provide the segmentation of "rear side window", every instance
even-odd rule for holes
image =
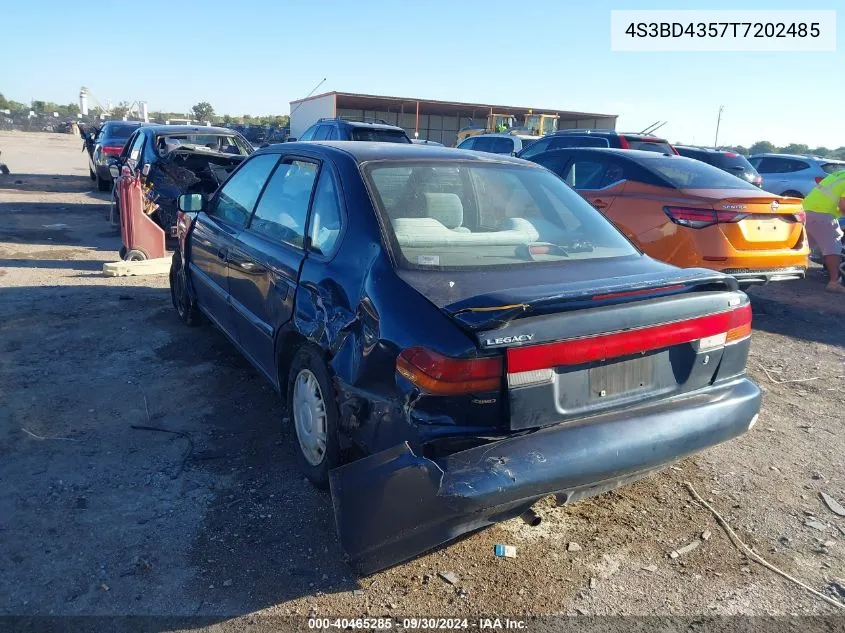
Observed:
[[[499,154],[511,154],[514,150],[515,145],[513,139],[502,137],[492,137],[492,147],[491,152]]]
[[[473,149],[476,139],[475,137],[471,137],[464,140],[457,148],[462,149],[468,150]]]
[[[248,161],[229,178],[220,191],[216,205],[210,210],[209,214],[239,227],[245,227],[262,189],[271,171],[278,160],[278,154],[266,154],[254,158]]]
[[[822,165],[821,164],[821,168],[825,173],[830,174],[845,170],[845,163],[827,163]]]
[[[759,173],[788,173],[800,171],[809,168],[808,163],[795,159],[776,157],[763,157],[756,166]]]
[[[312,249],[324,255],[331,253],[339,237],[341,226],[341,217],[340,204],[336,184],[328,168],[324,167],[320,175],[311,209],[309,232]]]
[[[405,143],[410,143],[410,140],[402,130],[396,130],[372,128],[362,128],[354,127],[351,133],[351,140],[362,141],[382,142]]]
[[[317,164],[304,161],[294,160],[280,164],[271,177],[256,209],[249,228],[255,232],[298,248],[303,247],[308,208],[317,172]]]

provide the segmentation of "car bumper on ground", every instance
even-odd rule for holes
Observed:
[[[406,443],[332,470],[330,477],[335,516],[341,543],[359,573],[368,574],[401,562],[469,532],[519,515],[545,495],[556,494],[561,502],[567,503],[608,490],[643,476],[682,457],[740,435],[754,424],[760,405],[760,389],[743,376],[727,384],[672,399],[535,430],[433,460],[415,454]]]

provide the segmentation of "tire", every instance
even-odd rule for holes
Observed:
[[[124,261],[144,261],[148,259],[147,255],[143,251],[136,249],[131,249],[126,252],[124,256]]]
[[[320,352],[307,344],[297,350],[288,374],[287,407],[294,430],[299,465],[304,474],[317,488],[326,489],[329,484],[329,471],[342,462],[338,436],[338,412],[331,377]]]
[[[119,256],[121,260],[125,260],[126,254],[127,254],[127,250],[125,246],[121,246],[120,250],[119,251]]]
[[[201,312],[197,306],[195,301],[190,295],[186,278],[182,264],[181,254],[177,251],[173,255],[170,273],[169,274],[171,298],[173,305],[182,321],[187,325],[193,327],[200,325],[203,321],[203,317]]]
[[[108,192],[112,190],[112,183],[110,179],[104,179],[97,175],[96,174],[96,179],[98,191],[103,192]]]
[[[89,177],[92,181],[96,181],[97,179],[97,177],[94,171],[89,167]]]

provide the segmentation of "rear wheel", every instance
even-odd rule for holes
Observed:
[[[93,170],[92,170],[89,165],[89,176],[92,181],[94,181],[98,178],[97,177]]]
[[[96,175],[96,179],[98,190],[102,192],[108,192],[112,190],[112,183],[110,179],[106,179],[102,178],[98,175]]]
[[[181,320],[189,326],[196,326],[202,324],[202,314],[188,291],[188,286],[185,272],[182,263],[182,259],[180,254],[177,250],[173,255],[169,279],[172,302]]]
[[[324,489],[328,487],[330,470],[341,463],[341,454],[338,438],[338,414],[331,377],[320,352],[306,345],[297,350],[288,375],[287,403],[297,440],[300,465],[307,478],[317,487]]]

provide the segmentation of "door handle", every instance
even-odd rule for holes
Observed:
[[[607,208],[608,204],[608,203],[600,199],[597,199],[592,202],[593,206],[597,209],[603,209]]]
[[[217,257],[221,260],[225,261],[228,253],[227,249],[223,248],[217,251]]]
[[[247,271],[252,271],[256,269],[257,265],[252,262],[246,261],[244,262],[239,262],[237,265],[241,268]]]

